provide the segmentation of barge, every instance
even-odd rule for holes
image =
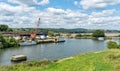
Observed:
[[[11,61],[17,62],[20,61],[26,61],[27,60],[27,56],[25,55],[14,55],[11,57]]]

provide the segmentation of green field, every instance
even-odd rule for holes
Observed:
[[[8,66],[4,66],[0,67],[0,71],[120,71],[120,50],[116,49],[112,50],[114,49],[110,50],[107,50],[99,52],[90,53],[82,54],[67,58],[63,59],[53,62],[47,61],[48,60],[40,61],[32,61],[21,63],[16,65]]]

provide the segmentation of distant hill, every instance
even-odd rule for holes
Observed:
[[[71,29],[59,28],[38,28],[39,31],[44,32],[52,31],[58,33],[58,32],[63,33],[84,33],[88,32],[87,29],[81,28],[75,28]],[[14,27],[14,30],[23,31],[33,31],[34,30],[35,32],[36,28],[17,28],[15,29]]]
[[[72,28],[74,29],[70,29],[73,30],[88,30],[84,28]]]
[[[56,33],[59,33],[57,32],[62,33],[91,33],[95,30],[97,29],[92,29],[78,28],[67,29],[65,28],[38,28],[39,31],[44,32],[52,31]],[[34,30],[35,32],[36,28],[13,28],[13,31],[33,31]],[[120,31],[118,30],[104,30],[105,32],[110,33],[120,33]]]

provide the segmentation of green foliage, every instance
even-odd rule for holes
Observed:
[[[61,34],[59,33],[57,33],[53,35],[57,36],[61,36]]]
[[[120,55],[119,57],[120,53],[119,55],[120,51],[118,50],[109,50],[100,52],[93,53],[89,53],[80,55],[76,55],[76,56],[64,59],[59,60],[56,62],[42,61],[44,62],[34,61],[22,63],[16,65],[8,66],[4,66],[0,67],[0,70],[3,71],[29,71],[27,70],[32,71],[118,71],[120,70],[119,66],[120,68],[120,60],[119,62]],[[107,59],[111,58],[111,57],[113,58],[112,60],[110,59],[109,61],[105,59]],[[112,54],[114,55],[109,55]],[[115,57],[115,60],[114,58]]]
[[[7,31],[8,29],[8,25],[1,24],[0,27],[0,31]]]
[[[92,35],[88,34],[78,34],[74,37],[77,38],[87,39],[92,38]]]
[[[85,33],[91,30],[81,29],[70,29],[58,28],[59,29],[55,28],[38,28],[38,31],[45,33],[48,33],[46,32],[51,31],[55,33]],[[36,30],[36,28],[13,28],[13,31],[31,31]]]
[[[1,41],[0,44],[0,49],[3,48],[3,45]]]
[[[54,36],[54,32],[50,31],[49,31],[46,33],[50,36]]]
[[[71,37],[71,34],[69,33],[65,35],[69,38]]]
[[[105,37],[105,34],[103,30],[95,30],[92,35],[94,37]]]
[[[5,38],[1,35],[3,34],[0,34],[0,48],[5,48],[14,47],[18,46],[18,41],[13,38]]]
[[[7,43],[5,39],[2,35],[1,33],[0,35],[0,48],[6,48],[7,47]]]
[[[13,38],[6,38],[6,40],[9,48],[10,47],[17,47],[19,45],[17,40],[16,40]]]
[[[106,58],[108,60],[110,61],[110,60],[116,60],[116,59],[120,59],[120,52],[117,53],[112,53],[107,55],[106,57],[108,57]],[[107,58],[108,58],[108,59]]]
[[[83,37],[81,38],[92,38],[92,35],[87,34],[85,34],[81,36]]]
[[[78,34],[74,37],[77,38],[81,38],[83,36],[80,34]]]
[[[43,67],[51,63],[49,60],[43,60],[41,61],[29,61],[21,63],[18,65],[8,66],[4,66],[0,67],[0,71],[37,71],[35,69]]]
[[[112,41],[110,41],[107,43],[107,47],[110,49],[120,48],[119,47],[119,46],[116,42]]]
[[[13,29],[12,28],[8,28],[7,31],[8,32],[13,32]]]
[[[12,32],[13,30],[13,29],[8,27],[8,25],[0,24],[0,31],[5,32]]]

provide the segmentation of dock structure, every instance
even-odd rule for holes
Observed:
[[[0,33],[4,35],[2,36],[9,37],[18,35],[23,36],[31,36],[31,34],[34,34],[34,31],[31,31],[27,32],[2,32]],[[38,35],[42,32],[37,32],[39,33],[35,33]]]
[[[19,61],[23,61],[27,60],[27,56],[25,55],[14,55],[11,57],[11,61],[18,62]]]
[[[60,40],[57,38],[53,38],[49,39],[39,40],[37,41],[38,45],[40,43],[54,43],[65,42],[65,40]]]
[[[41,39],[37,41],[38,45],[40,43],[52,43],[53,41],[53,39]]]

